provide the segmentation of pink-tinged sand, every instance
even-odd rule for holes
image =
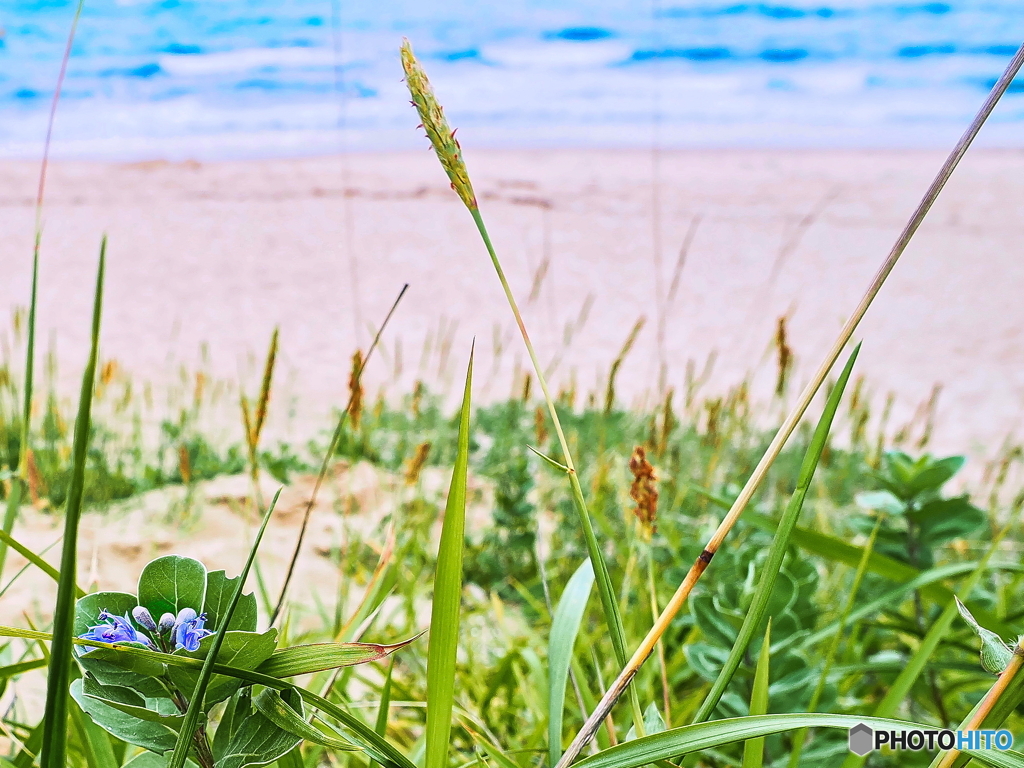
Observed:
[[[218,163],[53,163],[48,181],[42,254],[40,329],[44,344],[54,332],[65,384],[75,379],[84,356],[93,271],[102,232],[110,238],[103,352],[137,376],[160,382],[174,375],[168,360],[196,362],[201,341],[208,343],[213,372],[256,386],[252,353],[262,356],[273,325],[281,325],[281,398],[295,410],[298,432],[343,399],[351,352],[364,346],[404,282],[411,287],[368,374],[372,391],[408,392],[418,377],[437,390],[456,392],[473,336],[477,337],[477,398],[505,397],[517,366],[527,363],[495,276],[470,220],[430,152]],[[486,219],[543,361],[561,358],[551,377],[558,388],[575,372],[579,392],[602,391],[610,363],[639,316],[648,321],[620,377],[618,392],[627,404],[658,389],[661,360],[670,386],[682,389],[688,359],[700,370],[713,350],[718,355],[705,392],[721,391],[756,370],[760,396],[769,393],[775,375],[770,343],[778,316],[787,314],[800,384],[820,359],[895,239],[944,156],[932,151],[672,151],[657,156],[659,186],[653,187],[653,155],[643,151],[469,151],[467,157]],[[858,367],[874,389],[878,412],[887,391],[898,394],[893,424],[899,426],[941,382],[934,449],[993,453],[1007,433],[1020,431],[1024,390],[1024,152],[978,150],[964,160],[860,329],[864,347]],[[0,307],[25,305],[28,294],[37,165],[4,161],[0,175]],[[683,240],[700,218],[673,303],[665,301]],[[576,321],[589,295],[593,297],[589,317],[564,350],[565,325]]]

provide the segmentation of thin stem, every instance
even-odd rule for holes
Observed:
[[[270,618],[270,625],[273,626],[280,614],[286,598],[288,588],[293,577],[312,511],[343,432],[346,419],[351,408],[353,398],[350,394],[349,401],[341,415],[321,465],[314,488],[306,507],[299,533],[278,599]],[[405,284],[391,307],[355,375],[355,387],[359,386],[362,374],[382,335],[409,286]]]
[[[515,320],[519,328],[533,366],[562,451],[564,464],[569,478],[573,501],[583,532],[589,555],[595,571],[595,580],[610,633],[616,661],[620,666],[626,664],[626,641],[616,598],[612,590],[610,573],[596,536],[579,480],[556,408],[540,363],[511,290],[493,246],[479,209],[474,206],[469,209],[498,277]],[[633,690],[631,697],[635,730],[638,736],[644,735],[642,711],[637,694]]]
[[[657,642],[667,629],[728,534],[765,478],[770,468],[795,429],[844,348],[955,169],[1024,62],[1024,44],[1018,50],[986,99],[979,111],[942,166],[826,356],[799,397],[796,406],[781,426],[737,498],[655,623],[564,754],[556,768],[565,768],[576,758],[653,650]]]

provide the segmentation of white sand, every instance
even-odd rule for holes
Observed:
[[[367,323],[378,323],[404,281],[412,285],[370,374],[376,385],[396,379],[396,346],[401,346],[401,370],[390,391],[408,391],[415,377],[443,390],[460,376],[474,335],[478,345],[478,397],[505,396],[516,360],[526,361],[493,272],[471,223],[431,154],[426,152],[211,164],[53,164],[48,184],[43,255],[40,328],[55,333],[66,382],[75,378],[84,355],[92,276],[100,235],[110,233],[103,353],[150,380],[169,378],[168,359],[195,361],[200,342],[209,342],[213,370],[233,378],[243,371],[254,389],[250,352],[261,356],[273,325],[281,324],[284,366],[301,423],[342,399],[352,349],[368,342]],[[625,151],[468,151],[484,213],[544,362],[558,357],[565,329],[590,295],[594,306],[553,377],[563,384],[574,369],[582,391],[601,389],[609,364],[638,316],[649,320],[621,377],[619,391],[632,398],[657,387],[659,357],[665,358],[670,385],[681,387],[687,359],[701,367],[712,349],[719,353],[707,391],[722,390],[759,365],[764,386],[775,376],[767,351],[777,316],[789,312],[799,382],[816,366],[944,157],[931,151],[679,151],[660,155],[660,258],[653,242],[651,154]],[[859,331],[865,343],[860,365],[880,399],[888,389],[898,393],[897,423],[942,382],[935,449],[993,451],[1001,438],[1020,427],[1024,389],[1024,264],[1019,255],[1024,226],[1024,152],[979,150],[966,158]],[[5,161],[0,179],[0,246],[4,266],[0,307],[27,303],[36,165]],[[673,305],[661,312],[682,241],[697,216],[701,218]],[[535,275],[546,259],[550,265],[533,302],[528,300]],[[666,318],[663,351],[657,343],[658,315]],[[508,349],[495,362],[495,328]]]

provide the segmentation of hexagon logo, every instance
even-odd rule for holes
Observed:
[[[863,723],[860,723],[849,729],[849,747],[850,751],[859,756],[864,756],[873,750],[873,729]]]

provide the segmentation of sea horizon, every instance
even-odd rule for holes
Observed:
[[[1010,3],[957,0],[950,2],[741,3],[728,0],[633,5],[617,0],[589,4],[576,0],[541,5],[520,0],[494,9],[465,2],[445,5],[346,3],[300,0],[282,6],[261,0],[229,0],[207,5],[185,0],[107,0],[85,3],[70,57],[51,147],[54,157],[107,160],[255,158],[421,148],[425,145],[402,84],[397,49],[403,38],[411,39],[462,137],[474,146],[493,148],[801,148],[939,148],[955,142],[1024,36],[1024,8]],[[39,157],[75,3],[18,0],[0,11],[0,158]],[[979,139],[980,146],[1024,147],[1024,84],[1014,83]]]

